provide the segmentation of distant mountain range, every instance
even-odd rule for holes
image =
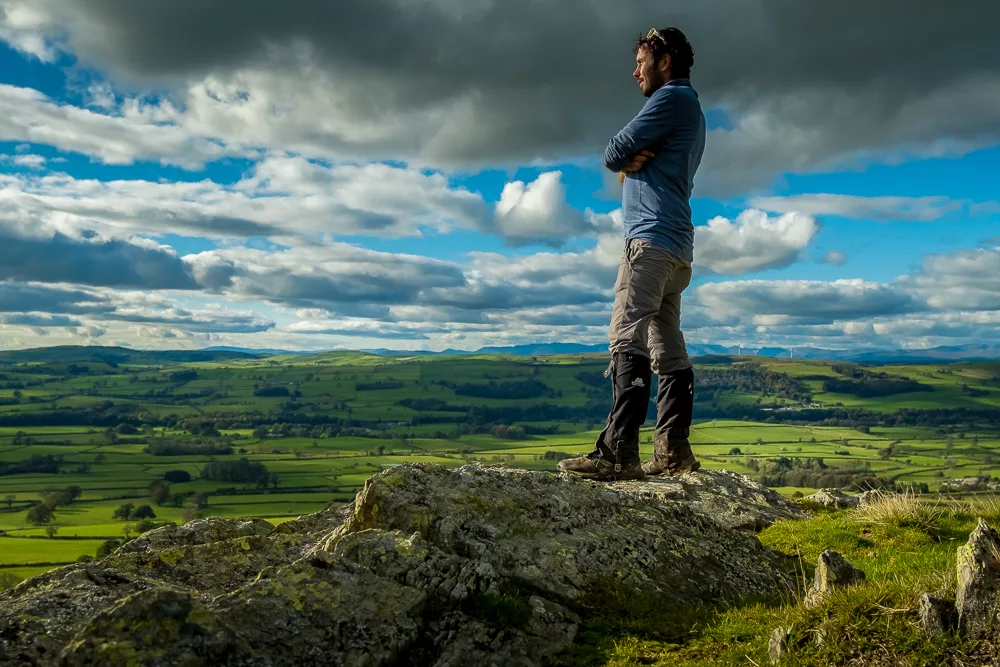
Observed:
[[[687,347],[690,355],[694,357],[710,355],[734,355],[815,359],[881,363],[902,362],[931,362],[969,360],[991,360],[1000,359],[1000,344],[976,344],[909,350],[867,350],[863,349],[835,350],[807,347],[793,349],[776,347],[757,348],[698,344],[689,343]],[[396,351],[384,349],[372,349],[359,351],[388,356],[406,356],[436,354],[508,354],[518,356],[601,353],[608,353],[608,344],[588,345],[573,343],[543,343],[505,347],[485,347],[474,351],[450,350],[439,352]]]
[[[87,362],[151,364],[198,362],[258,358],[264,356],[316,354],[325,350],[301,351],[228,347],[212,347],[199,350],[136,350],[120,347],[80,346],[58,346],[21,350],[0,351],[0,364],[28,363],[74,363]],[[755,348],[741,348],[715,345],[689,344],[688,349],[691,356],[722,355],[738,355],[741,351],[744,356],[785,357],[823,360],[880,363],[918,363],[1000,359],[1000,344],[974,344],[958,346],[946,346],[914,350],[835,350],[807,347],[791,349],[777,347]],[[379,349],[355,350],[359,352],[387,356],[416,356],[501,354],[516,356],[533,356],[607,353],[607,344],[590,345],[552,342],[504,347],[485,347],[475,350],[414,351]]]

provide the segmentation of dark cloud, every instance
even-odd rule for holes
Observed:
[[[1000,124],[994,105],[1000,84],[1000,3],[972,0],[957,7],[929,0],[847,0],[840,2],[688,0],[636,0],[630,3],[515,0],[428,0],[406,3],[395,0],[357,2],[245,0],[236,12],[229,0],[89,0],[32,0],[51,14],[54,30],[66,31],[70,49],[87,61],[108,67],[121,78],[182,81],[246,69],[327,73],[348,94],[345,107],[329,110],[334,130],[314,130],[303,140],[366,152],[454,164],[564,158],[568,154],[594,154],[643,102],[633,81],[630,47],[637,32],[676,22],[689,34],[697,52],[693,78],[706,104],[725,108],[733,124],[710,138],[702,182],[720,191],[760,186],[782,172],[817,169],[878,150],[964,150],[998,140]],[[355,121],[383,128],[365,139],[351,139],[345,130]]]
[[[158,314],[142,311],[130,311],[124,310],[103,316],[104,321],[117,321],[130,323],[169,326],[192,332],[207,333],[225,333],[236,334],[259,333],[271,330],[275,327],[275,323],[252,315],[220,313],[214,316],[204,313],[195,314],[182,310],[177,310],[162,314]]]
[[[62,315],[55,315],[36,313],[19,313],[15,314],[0,315],[0,323],[7,325],[15,325],[40,328],[53,327],[74,327],[83,326],[83,323],[78,320]]]
[[[0,281],[0,312],[9,313],[40,312],[60,314],[102,314],[112,312],[115,308],[105,297],[84,291],[6,281]]]
[[[192,290],[200,287],[192,274],[190,266],[174,254],[158,247],[136,245],[122,240],[77,240],[58,233],[51,236],[18,236],[0,230],[0,280],[12,280],[24,282],[65,283],[122,288],[166,289]]]
[[[748,323],[777,325],[786,324],[827,324],[839,321],[861,320],[905,314],[927,309],[921,301],[897,286],[856,280],[840,280],[831,282],[800,280],[783,280],[777,281],[750,280],[704,284],[694,289],[697,305],[707,310],[716,319],[735,318]]]

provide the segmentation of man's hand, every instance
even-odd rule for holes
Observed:
[[[627,173],[639,171],[647,160],[655,156],[655,154],[647,150],[643,150],[633,158],[619,174],[620,183],[623,183]]]

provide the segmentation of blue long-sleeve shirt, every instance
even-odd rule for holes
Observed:
[[[693,258],[694,228],[691,219],[690,199],[695,175],[703,156],[706,132],[705,120],[697,94],[688,79],[673,79],[653,93],[637,116],[609,142],[604,155],[604,165],[617,174],[642,150],[649,150],[655,154],[639,171],[628,173],[623,184],[623,213],[626,241],[634,238],[645,239],[674,253],[690,262]]]

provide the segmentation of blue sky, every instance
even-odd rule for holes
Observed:
[[[978,20],[941,37],[945,47],[931,65],[912,62],[909,39],[949,18],[933,3],[917,3],[900,17],[847,2],[823,21],[868,26],[833,65],[809,8],[770,2],[738,7],[725,17],[678,2],[638,2],[612,15],[613,2],[570,17],[570,0],[541,7],[517,0],[495,10],[521,30],[502,39],[483,29],[498,20],[485,4],[430,0],[411,9],[430,30],[415,35],[399,28],[389,0],[372,1],[368,17],[396,38],[391,47],[350,34],[352,8],[290,14],[259,0],[262,12],[227,16],[220,1],[135,5],[119,0],[0,0],[0,337],[1,347],[94,344],[190,349],[212,345],[297,349],[367,348],[438,349],[545,342],[604,343],[622,237],[618,180],[600,165],[603,146],[645,102],[631,79],[633,37],[651,20],[678,18],[697,49],[693,78],[712,130],[691,203],[696,230],[695,279],[684,299],[684,326],[688,342],[700,344],[889,349],[1000,343],[1000,198],[997,194],[1000,130],[993,111],[1000,88],[995,42]],[[188,23],[226,39],[189,38]],[[573,23],[573,40],[556,26]]]

